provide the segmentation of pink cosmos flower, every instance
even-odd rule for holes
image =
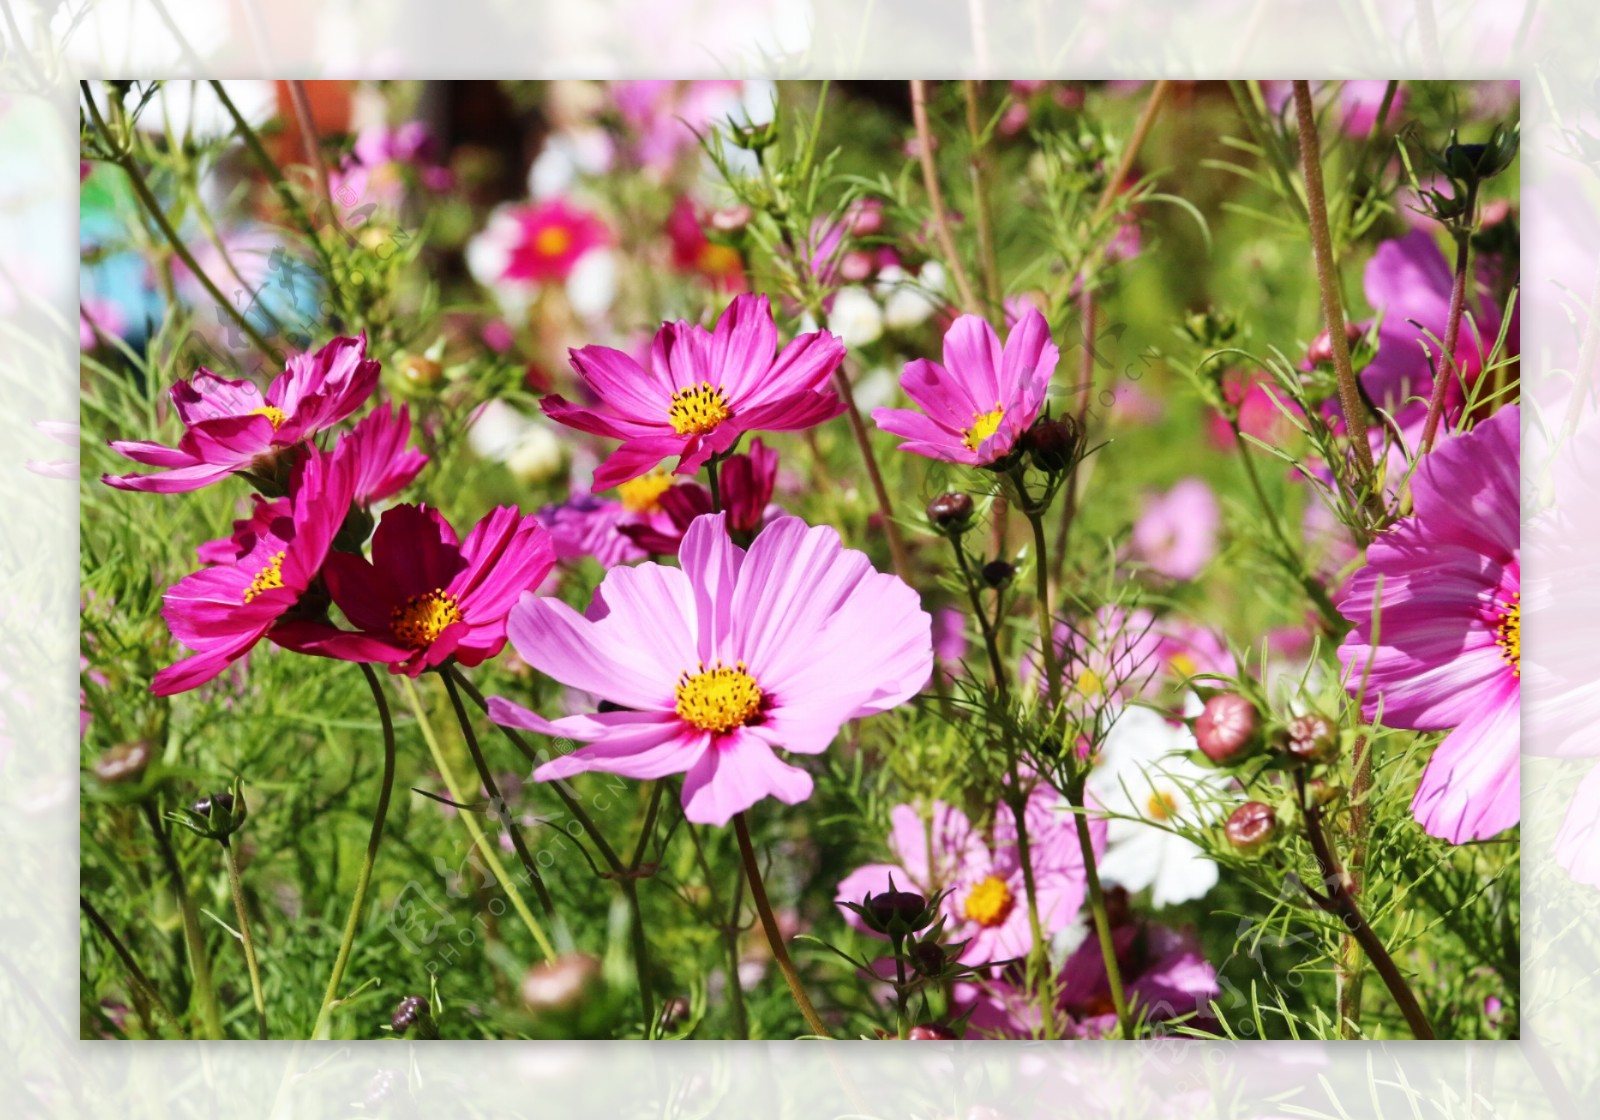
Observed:
[[[1135,1016],[1153,1024],[1181,1019],[1199,1026],[1209,1019],[1208,1004],[1222,993],[1213,967],[1206,961],[1195,935],[1125,916],[1120,923],[1113,917],[1113,942],[1126,997]],[[1115,1031],[1117,1024],[1104,962],[1097,938],[1092,933],[1081,941],[1058,974],[1060,1014],[1071,1027],[1072,1038],[1100,1038]],[[959,1008],[972,1007],[968,1038],[1023,1038],[1035,1036],[1040,1026],[1039,1008],[1025,994],[1010,969],[997,978],[956,984],[953,994]]]
[[[390,406],[377,408],[355,425],[351,432],[341,440],[355,460],[355,478],[354,501],[364,508],[391,497],[409,486],[429,460],[421,450],[409,447],[411,424],[408,406],[402,405],[396,413]]]
[[[1005,805],[998,806],[993,837],[986,838],[959,808],[935,801],[928,819],[911,805],[898,805],[891,813],[892,829],[888,844],[895,863],[868,864],[851,873],[839,884],[835,903],[861,903],[865,895],[888,891],[891,874],[897,889],[917,890],[930,899],[941,890],[950,890],[942,905],[951,942],[968,941],[959,959],[972,965],[1026,957],[1033,943],[1014,817]],[[1025,811],[1041,926],[1046,936],[1075,924],[1086,894],[1086,881],[1073,816],[1057,809],[1058,796],[1042,784],[1033,788]],[[1101,819],[1090,823],[1097,853],[1103,850],[1107,825]],[[865,931],[858,914],[839,906],[848,924]]]
[[[1517,824],[1520,818],[1520,579],[1519,407],[1502,409],[1467,433],[1446,439],[1423,457],[1411,480],[1415,513],[1369,545],[1366,567],[1352,577],[1338,608],[1355,626],[1338,651],[1353,695],[1364,690],[1363,717],[1395,727],[1426,731],[1451,730],[1429,761],[1412,804],[1413,815],[1428,833],[1456,843],[1485,838]]]
[[[802,430],[839,415],[845,406],[826,384],[846,352],[841,341],[824,330],[800,336],[776,355],[777,334],[767,296],[748,294],[736,297],[711,331],[684,321],[662,325],[651,348],[648,371],[623,351],[592,345],[570,353],[575,370],[601,403],[595,408],[581,407],[552,394],[541,402],[547,416],[581,431],[624,441],[595,473],[594,490],[603,490],[643,474],[670,456],[679,455],[677,474],[693,474],[714,454],[729,452],[743,433],[759,430]]]
[[[340,552],[329,555],[323,577],[333,601],[357,630],[346,632],[318,622],[287,623],[279,630],[278,643],[306,653],[352,661],[381,662],[415,677],[450,660],[472,667],[500,652],[506,641],[506,618],[519,595],[539,585],[556,562],[549,536],[533,516],[521,516],[515,507],[496,507],[461,540],[437,509],[406,503],[385,511],[373,536],[370,562],[357,554]]]
[[[651,563],[609,570],[586,616],[554,599],[525,595],[511,614],[511,642],[529,665],[562,683],[606,700],[617,709],[548,720],[500,697],[491,701],[491,717],[500,723],[589,744],[539,767],[534,777],[546,781],[594,770],[647,779],[684,772],[684,809],[687,820],[719,826],[768,795],[794,805],[810,796],[813,781],[806,771],[780,761],[773,748],[801,754],[822,753],[846,721],[887,710],[907,701],[927,683],[931,672],[930,622],[913,591],[896,577],[875,572],[864,554],[844,549],[835,530],[785,517],[761,532],[747,552],[732,544],[724,513],[697,518],[684,538],[677,568]]]
[[[668,495],[675,489],[671,476],[658,470],[619,485],[617,498],[605,498],[591,494],[575,494],[566,502],[541,508],[538,518],[550,531],[557,561],[570,562],[593,556],[604,568],[645,559],[654,551],[638,543],[638,535],[672,534],[674,521],[667,508]]]
[[[1230,371],[1223,377],[1222,390],[1225,399],[1237,408],[1240,429],[1245,435],[1281,447],[1298,433],[1289,415],[1299,415],[1301,410],[1276,384],[1269,374],[1259,370],[1254,372]],[[1233,451],[1236,446],[1230,426],[1220,412],[1212,411],[1208,418],[1208,433],[1216,446],[1222,451]]]
[[[906,364],[900,385],[922,411],[880,408],[873,411],[874,422],[883,430],[906,438],[900,449],[928,457],[975,466],[987,465],[1005,456],[1040,414],[1059,355],[1042,314],[1032,307],[1022,313],[1003,347],[994,329],[979,316],[960,315],[944,337],[944,366],[922,358]]]
[[[103,476],[103,482],[120,489],[164,493],[195,491],[236,472],[268,465],[277,455],[351,415],[370,396],[378,381],[379,362],[367,358],[365,334],[358,338],[338,337],[314,353],[293,356],[264,394],[249,380],[227,380],[202,367],[191,381],[178,381],[170,391],[174,406],[186,430],[175,449],[148,442],[112,441],[110,446],[133,461],[164,469],[149,475]]]
[[[1185,478],[1164,494],[1148,497],[1133,529],[1131,541],[1133,556],[1161,575],[1180,581],[1193,580],[1215,555],[1221,519],[1221,509],[1211,488],[1200,478]]]
[[[730,533],[738,541],[748,541],[767,524],[784,515],[782,508],[771,502],[777,479],[778,456],[759,439],[754,439],[749,452],[732,455],[718,465],[718,478]],[[637,545],[654,556],[676,555],[686,530],[696,517],[714,511],[709,489],[696,482],[678,482],[660,494],[658,508],[664,517],[621,525],[619,530]]]
[[[616,106],[623,120],[636,135],[635,154],[641,165],[658,173],[668,172],[679,157],[699,148],[699,136],[741,107],[745,84],[739,80],[639,80],[614,82],[611,87]]]
[[[598,216],[557,197],[532,203],[500,206],[491,215],[483,231],[472,240],[468,254],[473,273],[483,282],[527,287],[568,280],[581,257],[611,243],[611,232]]]
[[[194,688],[214,678],[266,636],[278,639],[272,632],[317,577],[350,504],[355,482],[354,456],[337,448],[331,455],[314,449],[296,468],[287,498],[270,502],[257,500],[252,516],[238,523],[232,539],[203,547],[202,555],[211,565],[181,579],[164,593],[163,614],[174,637],[195,654],[157,672],[151,690],[162,697]]]

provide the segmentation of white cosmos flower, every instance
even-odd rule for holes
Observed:
[[[836,294],[828,317],[828,329],[842,339],[847,347],[853,349],[868,345],[878,340],[883,334],[883,313],[878,303],[865,288],[858,286],[842,287]]]
[[[1098,867],[1103,878],[1135,892],[1150,886],[1154,906],[1160,907],[1201,897],[1218,881],[1218,866],[1194,843],[1146,821],[1198,825],[1212,822],[1223,814],[1219,799],[1229,790],[1229,780],[1219,772],[1201,766],[1182,753],[1196,748],[1193,736],[1186,726],[1173,724],[1147,707],[1126,707],[1105,739],[1087,786],[1098,805],[1119,816],[1109,820],[1107,850]]]

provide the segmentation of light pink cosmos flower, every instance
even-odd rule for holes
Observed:
[[[151,691],[162,696],[192,689],[212,679],[271,632],[295,605],[319,572],[351,502],[355,482],[354,457],[337,449],[331,455],[314,449],[296,468],[287,499],[257,502],[252,516],[238,523],[232,539],[201,548],[202,556],[210,565],[178,581],[164,593],[163,614],[174,637],[195,653],[156,674]]]
[[[543,399],[540,407],[554,420],[584,432],[621,440],[622,444],[595,473],[594,490],[601,491],[644,474],[670,456],[678,456],[677,474],[694,474],[712,455],[728,452],[745,432],[802,430],[841,414],[845,406],[826,383],[846,353],[842,342],[824,330],[800,336],[777,354],[777,333],[767,296],[747,294],[736,297],[711,330],[683,321],[664,324],[654,338],[647,370],[625,352],[593,345],[570,352],[574,368],[600,403],[592,409],[570,403],[556,394]]]
[[[835,895],[847,923],[865,931],[860,917],[841,903],[861,903],[866,895],[887,892],[891,875],[898,890],[916,890],[931,899],[938,891],[950,890],[942,905],[950,942],[966,941],[960,960],[974,965],[1025,957],[1032,947],[1032,935],[1014,818],[1006,805],[997,806],[994,836],[986,838],[959,808],[935,801],[927,818],[912,805],[898,805],[891,813],[892,829],[888,844],[895,863],[867,864],[842,880]],[[1086,894],[1086,880],[1073,816],[1056,808],[1060,797],[1041,784],[1030,793],[1026,814],[1041,927],[1046,936],[1075,924]],[[1093,820],[1090,829],[1097,854],[1104,849],[1106,830],[1105,820]]]
[[[823,753],[846,721],[891,709],[913,697],[930,680],[932,658],[929,620],[914,591],[896,577],[875,572],[864,554],[844,548],[835,530],[786,517],[763,530],[746,553],[731,542],[723,513],[698,518],[684,537],[677,568],[650,563],[608,571],[586,616],[554,599],[525,595],[511,614],[510,641],[529,665],[562,683],[604,699],[619,709],[548,720],[503,698],[491,699],[491,717],[500,723],[589,744],[538,768],[534,777],[548,782],[592,769],[646,780],[684,772],[684,815],[692,822],[720,825],[768,795],[794,805],[812,793],[811,775],[778,759],[773,748],[801,754]]]
[[[699,148],[699,137],[741,107],[745,84],[737,80],[652,80],[614,81],[611,90],[619,115],[636,136],[635,155],[641,165],[659,174],[667,172],[680,157]]]
[[[1510,405],[1464,434],[1443,441],[1421,459],[1411,481],[1415,512],[1368,546],[1367,566],[1352,577],[1338,608],[1355,626],[1339,649],[1351,693],[1364,692],[1363,717],[1394,727],[1426,731],[1451,730],[1428,763],[1411,808],[1426,832],[1456,843],[1488,837],[1518,823],[1520,816],[1520,408]]]
[[[1200,478],[1184,478],[1165,493],[1148,497],[1133,529],[1131,541],[1133,556],[1161,575],[1180,581],[1192,580],[1199,575],[1215,554],[1221,519],[1220,505],[1210,487]]]
[[[1023,311],[1003,347],[996,332],[984,319],[973,315],[960,315],[944,336],[944,366],[922,358],[906,364],[900,386],[922,411],[878,408],[872,418],[881,430],[906,438],[901,450],[955,463],[983,467],[1005,456],[1039,416],[1059,354],[1042,313],[1031,307]]]
[[[191,381],[178,381],[170,391],[174,406],[186,429],[176,448],[141,441],[112,441],[109,446],[132,460],[163,469],[148,475],[103,476],[104,483],[121,489],[166,493],[194,491],[235,473],[268,464],[279,454],[351,415],[372,393],[379,378],[379,362],[367,358],[364,333],[358,338],[338,337],[314,353],[295,355],[264,394],[249,380],[227,380],[202,367]]]
[[[356,554],[337,551],[328,557],[323,574],[331,598],[357,630],[353,633],[312,621],[285,623],[275,636],[278,643],[305,653],[345,660],[388,663],[391,672],[415,676],[452,660],[471,667],[499,653],[506,641],[506,618],[519,596],[540,584],[555,563],[549,535],[535,519],[507,506],[490,511],[461,542],[439,511],[423,505],[403,504],[386,510],[372,539],[371,562]]]

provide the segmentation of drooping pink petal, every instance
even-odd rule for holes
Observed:
[[[744,731],[718,737],[712,741],[688,773],[683,784],[684,816],[690,822],[720,826],[726,825],[733,817],[769,795],[791,806],[805,800],[812,792],[813,780],[805,771],[781,762],[766,743]]]

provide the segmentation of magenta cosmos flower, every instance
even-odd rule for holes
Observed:
[[[776,355],[777,332],[766,296],[748,294],[737,297],[721,316],[713,332],[684,321],[664,324],[655,337],[647,370],[622,351],[592,345],[570,353],[575,370],[600,403],[594,409],[571,404],[559,396],[546,397],[541,405],[548,416],[578,430],[623,441],[621,447],[595,472],[594,489],[598,492],[645,473],[670,456],[679,456],[677,473],[693,474],[712,456],[730,451],[743,433],[758,430],[802,430],[839,415],[845,406],[826,384],[844,356],[844,343],[824,330],[800,336]]]
[[[887,892],[891,875],[898,890],[914,889],[931,898],[940,891],[949,891],[942,905],[951,942],[967,941],[960,960],[975,965],[1027,956],[1033,943],[1014,817],[1005,805],[997,807],[993,836],[986,837],[960,809],[935,801],[927,818],[911,805],[898,805],[891,813],[892,829],[888,844],[895,862],[868,864],[851,873],[839,884],[835,902],[861,903],[866,895]],[[1047,936],[1074,924],[1085,897],[1086,881],[1073,816],[1057,809],[1058,797],[1041,784],[1031,792],[1026,813],[1041,927]],[[1107,827],[1104,820],[1090,822],[1096,853],[1103,851]],[[866,930],[857,914],[840,905],[848,924]]]
[[[387,405],[374,410],[356,425],[340,443],[349,445],[348,453],[354,456],[356,473],[353,498],[356,504],[365,507],[394,496],[411,484],[428,461],[428,456],[419,450],[409,447],[411,424],[408,407],[402,405],[397,412]]]
[[[782,509],[771,501],[776,484],[778,456],[759,439],[754,439],[749,452],[729,456],[717,466],[724,512],[728,515],[728,529],[737,541],[750,541],[762,527],[784,514]],[[663,516],[650,520],[638,519],[620,526],[620,532],[654,556],[676,555],[687,530],[695,518],[714,511],[710,491],[698,482],[687,481],[677,483],[660,493],[657,507]]]
[[[913,590],[897,578],[875,572],[864,554],[844,549],[835,530],[784,517],[763,531],[747,552],[732,544],[723,513],[698,518],[684,537],[677,568],[650,563],[608,571],[586,616],[554,599],[525,595],[512,613],[508,631],[515,649],[529,665],[568,686],[603,699],[616,709],[549,720],[499,697],[491,701],[491,717],[500,723],[589,744],[538,768],[535,778],[550,781],[593,769],[648,780],[682,772],[685,817],[692,822],[720,825],[768,795],[794,805],[810,796],[813,781],[805,771],[779,760],[773,748],[806,755],[825,751],[846,721],[891,709],[917,694],[931,674],[930,622]]]
[[[338,337],[314,353],[290,357],[285,368],[264,393],[249,380],[227,380],[202,367],[191,381],[178,381],[170,391],[174,406],[186,429],[176,448],[140,441],[112,441],[110,447],[136,462],[164,469],[149,475],[104,476],[103,481],[119,489],[167,493],[198,490],[235,472],[269,465],[276,455],[348,417],[370,396],[378,381],[379,362],[367,358],[365,334],[358,338]]]
[[[323,576],[333,601],[357,630],[346,632],[318,622],[287,623],[279,631],[278,642],[302,652],[353,661],[388,663],[392,672],[405,672],[415,677],[450,660],[472,667],[497,654],[506,642],[506,617],[520,594],[541,584],[555,562],[549,535],[532,516],[522,516],[513,506],[494,509],[461,541],[437,509],[408,503],[385,511],[371,542],[372,561],[352,553],[337,552],[328,557]]]
[[[1519,407],[1503,408],[1468,433],[1443,441],[1422,459],[1411,480],[1415,513],[1369,545],[1366,567],[1352,577],[1338,608],[1355,626],[1339,649],[1349,691],[1364,694],[1363,717],[1392,727],[1428,731],[1451,730],[1429,761],[1412,804],[1414,816],[1427,832],[1455,843],[1484,838],[1517,824],[1520,818],[1520,582]]]
[[[530,204],[506,205],[493,211],[483,231],[468,246],[468,262],[474,274],[482,283],[532,286],[567,280],[582,257],[611,243],[611,233],[599,217],[558,197]]]
[[[922,411],[876,408],[872,419],[882,430],[906,438],[902,450],[942,460],[976,466],[988,465],[1005,456],[1039,416],[1059,356],[1042,313],[1031,307],[1022,313],[1003,347],[994,329],[982,317],[961,315],[944,335],[944,366],[922,358],[907,364],[900,379],[903,390]]]
[[[329,454],[314,450],[296,467],[287,499],[257,502],[252,516],[238,523],[232,538],[201,547],[201,557],[213,563],[175,583],[164,595],[163,614],[174,637],[195,653],[157,673],[151,691],[163,696],[192,689],[212,679],[270,633],[316,578],[350,505],[355,480],[354,457],[347,452]]]

